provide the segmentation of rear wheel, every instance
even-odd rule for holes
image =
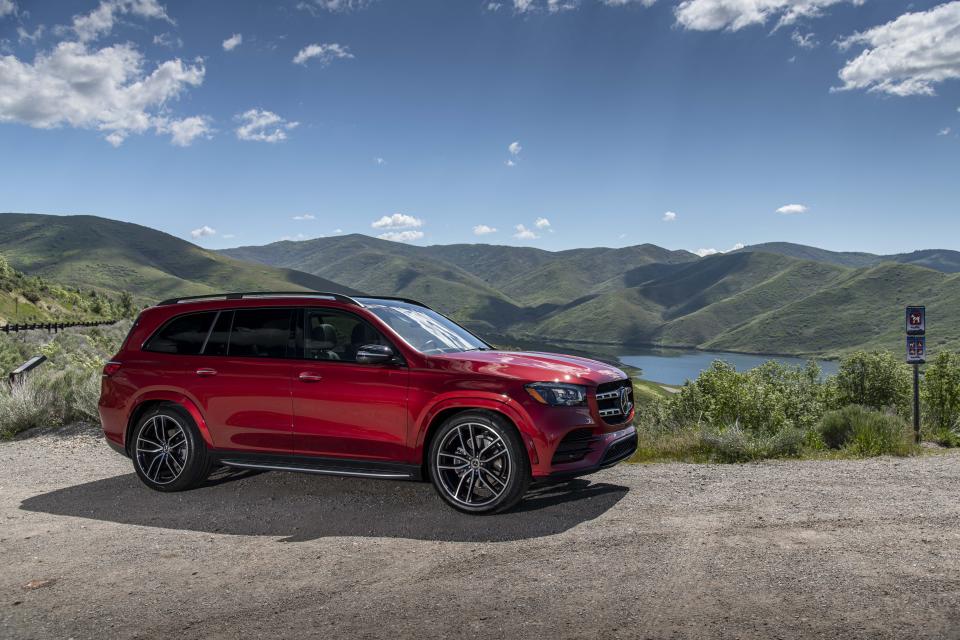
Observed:
[[[191,416],[183,409],[175,405],[162,405],[154,411],[148,412],[139,422],[133,431],[131,451],[135,469],[142,482],[154,490],[166,492],[180,491],[196,487],[208,477],[211,469],[211,461],[205,445]]]
[[[429,453],[429,471],[431,479],[440,496],[456,509],[467,513],[482,514],[503,511],[515,505],[524,496],[530,481],[530,466],[524,446],[516,429],[504,419],[484,412],[469,411],[452,416],[439,429],[432,441]]]

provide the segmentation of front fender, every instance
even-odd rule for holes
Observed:
[[[497,412],[509,419],[518,429],[526,447],[531,464],[536,465],[540,462],[537,452],[538,444],[542,447],[546,442],[535,426],[528,413],[515,401],[504,395],[485,392],[458,391],[453,393],[440,395],[423,408],[415,420],[417,426],[413,448],[417,460],[423,460],[425,443],[431,426],[438,415],[450,409],[479,409]]]

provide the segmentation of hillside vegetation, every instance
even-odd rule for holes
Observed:
[[[302,289],[403,296],[422,300],[483,334],[546,343],[579,342],[610,345],[645,345],[804,355],[839,355],[863,348],[902,351],[902,309],[906,304],[923,303],[929,308],[929,350],[960,349],[960,252],[928,250],[890,256],[834,252],[787,243],[773,243],[702,258],[685,251],[672,251],[648,244],[619,248],[591,248],[552,252],[529,247],[466,244],[420,247],[355,234],[297,242],[288,241],[213,252],[150,228],[88,216],[48,216],[28,214],[0,214],[0,252],[15,269],[60,285],[65,291],[97,292],[111,297],[130,290],[137,306],[170,296],[242,290],[281,290]]]
[[[0,252],[15,269],[60,285],[109,292],[130,291],[139,302],[148,302],[175,295],[196,295],[227,291],[312,289],[350,293],[348,288],[312,274],[240,261],[202,248],[168,234],[138,225],[91,216],[55,216],[32,214],[0,213]]]
[[[533,248],[477,244],[417,247],[354,235],[226,250],[228,256],[307,271],[368,292],[417,297],[481,331],[544,341],[676,346],[761,353],[837,355],[864,348],[902,349],[902,307],[917,302],[926,302],[931,316],[930,349],[960,348],[956,270],[960,265],[960,252],[924,251],[892,256],[834,252],[787,243],[759,245],[727,254],[699,258],[692,253],[645,245],[617,249],[601,248],[551,252]]]

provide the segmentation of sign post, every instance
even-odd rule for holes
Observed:
[[[907,363],[913,365],[913,421],[915,441],[919,445],[921,440],[920,429],[919,365],[925,363],[925,336],[926,322],[924,306],[907,306],[906,311],[906,325]]]

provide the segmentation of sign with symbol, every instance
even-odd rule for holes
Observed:
[[[925,306],[910,306],[906,308],[906,333],[909,335],[923,335],[925,332]]]
[[[907,364],[921,364],[925,363],[925,336],[907,336]]]

